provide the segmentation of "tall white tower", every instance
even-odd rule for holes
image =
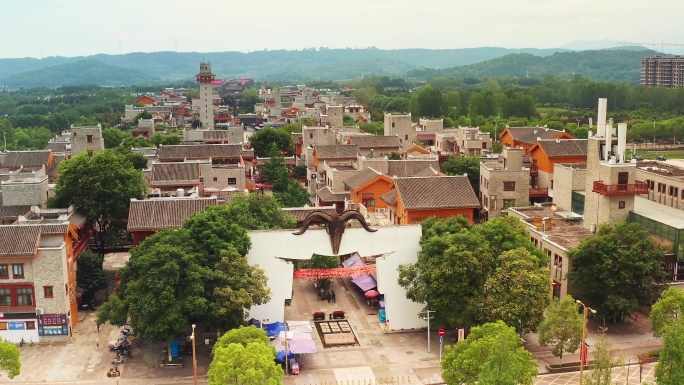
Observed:
[[[196,76],[200,89],[200,111],[199,116],[201,128],[206,129],[213,129],[214,125],[213,87],[212,84],[215,76],[211,71],[211,64],[208,62],[200,63],[200,71]]]

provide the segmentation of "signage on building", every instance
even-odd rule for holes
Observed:
[[[44,314],[42,315],[37,315],[38,328],[38,332],[39,336],[50,335],[68,335],[68,318],[66,314]]]
[[[213,85],[211,86],[221,86],[223,83],[222,79],[216,79],[212,80],[211,84]]]
[[[9,330],[25,330],[25,322],[23,321],[9,321],[7,324],[8,327],[6,328]]]

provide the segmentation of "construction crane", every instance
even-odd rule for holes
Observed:
[[[664,53],[664,47],[666,46],[670,47],[671,46],[684,46],[684,44],[670,43],[666,43],[662,41],[660,43],[656,42],[643,43],[633,42],[621,41],[617,43],[619,44],[637,46],[653,46],[655,51],[658,45],[659,46],[661,47],[660,53]]]

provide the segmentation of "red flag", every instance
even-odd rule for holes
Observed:
[[[245,164],[244,160],[241,154],[240,157],[240,165],[244,166]]]

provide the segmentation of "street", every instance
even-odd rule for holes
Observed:
[[[623,385],[635,385],[647,383],[650,384],[654,383],[654,375],[656,363],[651,363],[645,365],[641,374],[641,382],[640,380],[639,365],[621,366],[613,369],[613,379],[616,384]],[[579,379],[580,371],[574,372],[555,374],[546,374],[538,376],[533,383],[536,385],[572,385],[579,384]],[[584,372],[585,379],[588,374],[588,370]]]

